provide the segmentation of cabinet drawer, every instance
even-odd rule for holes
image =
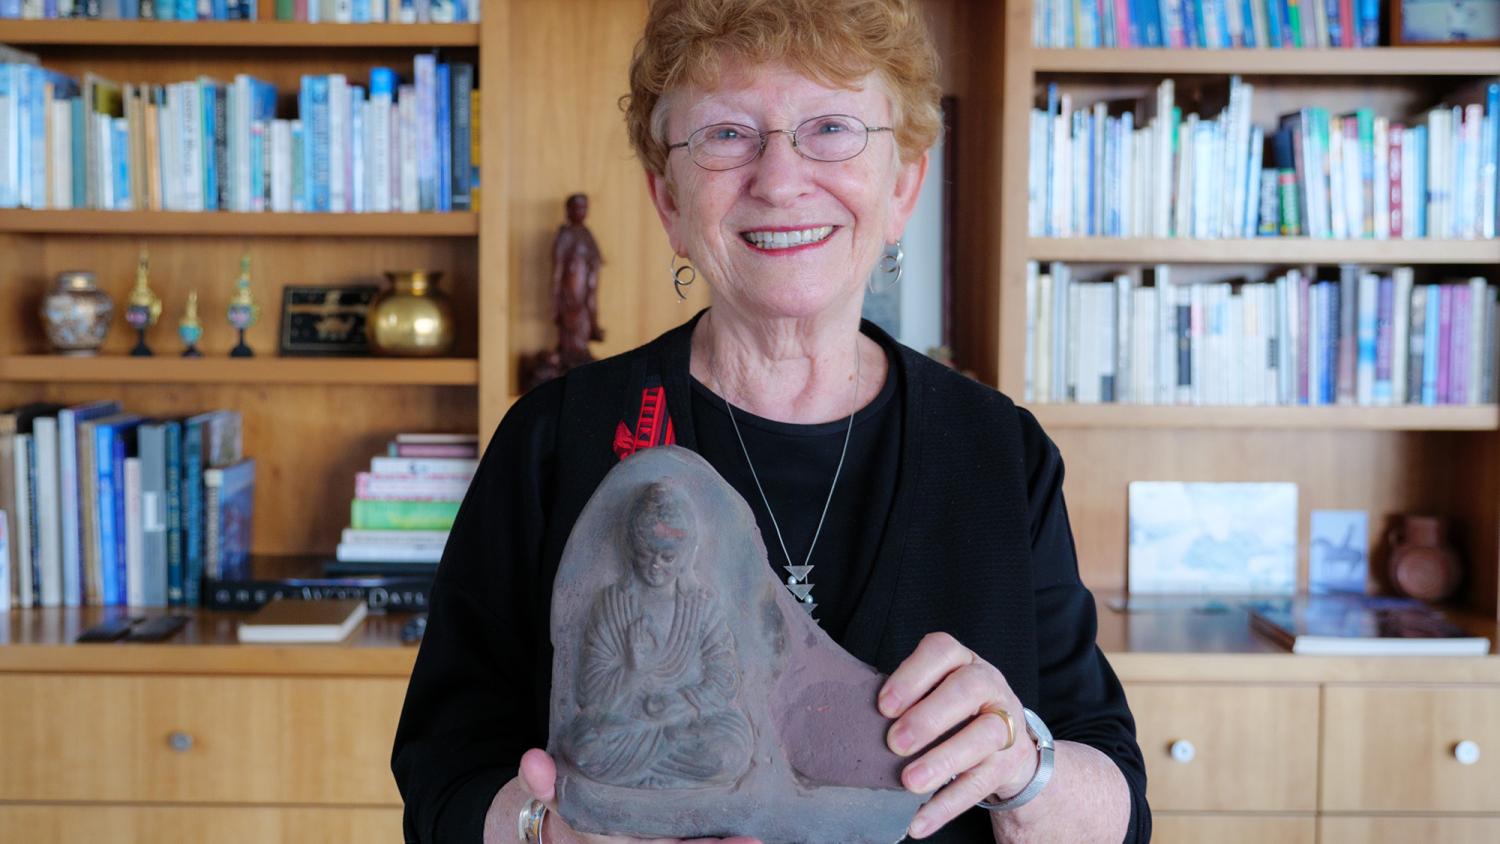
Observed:
[[[1157,844],[1202,844],[1207,841],[1216,844],[1264,844],[1271,841],[1280,844],[1316,844],[1316,819],[1312,816],[1272,816],[1153,813],[1153,841]]]
[[[1465,688],[1330,686],[1324,692],[1322,804],[1325,811],[1500,812],[1500,687]],[[1478,757],[1463,765],[1460,744],[1470,741]]]
[[[0,676],[0,744],[0,800],[43,800],[400,805],[389,767],[390,751],[406,683],[394,678],[127,676],[13,674]]]
[[[1127,691],[1148,773],[1148,795],[1153,809],[1197,811],[1310,811],[1315,810],[1317,773],[1318,689],[1314,686],[1267,686],[1146,684],[1130,686]]]
[[[1492,844],[1500,839],[1500,817],[1405,817],[1323,817],[1319,819],[1319,843],[1324,844],[1409,844],[1413,842],[1439,842],[1443,844]]]
[[[218,844],[300,844],[304,842],[362,842],[396,844],[402,840],[401,809],[391,808],[373,809],[256,807],[252,808],[210,807],[76,806],[0,805],[0,841],[44,844],[158,844],[162,842],[214,842]]]

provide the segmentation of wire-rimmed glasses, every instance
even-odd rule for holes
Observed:
[[[763,131],[743,124],[724,122],[707,125],[693,132],[686,141],[668,145],[667,152],[680,148],[686,148],[691,159],[697,166],[710,171],[725,171],[743,166],[757,159],[764,151],[772,134],[787,134],[795,151],[809,160],[824,162],[840,162],[856,157],[868,146],[869,133],[891,131],[893,127],[870,127],[858,118],[850,115],[833,114],[808,118],[792,129],[773,129]]]

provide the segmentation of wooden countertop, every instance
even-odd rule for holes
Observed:
[[[123,610],[116,608],[18,610],[0,614],[0,672],[148,673],[407,677],[410,673],[417,647],[400,643],[399,631],[410,615],[371,615],[349,638],[338,645],[244,645],[237,643],[235,626],[245,613],[194,611],[187,627],[166,644],[124,643],[74,644],[80,631]],[[1247,614],[1234,599],[1225,600],[1226,611],[1209,613],[1183,608],[1119,612],[1107,605],[1115,595],[1099,594],[1098,599],[1098,643],[1124,682],[1223,683],[1500,683],[1500,655],[1494,655],[1495,620],[1468,616],[1461,620],[1473,632],[1491,638],[1492,654],[1484,657],[1334,657],[1295,655],[1250,630]],[[136,614],[160,614],[161,609]]]

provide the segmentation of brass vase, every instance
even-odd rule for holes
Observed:
[[[447,355],[452,349],[455,334],[452,306],[448,296],[437,287],[442,273],[422,271],[385,272],[390,286],[378,294],[372,302],[366,321],[366,335],[372,351],[380,355],[419,357],[437,357]]]
[[[54,290],[41,303],[40,314],[48,340],[56,353],[72,356],[89,356],[97,353],[107,334],[114,307],[109,295],[95,286],[95,279],[92,273],[80,271],[69,271],[58,274]]]

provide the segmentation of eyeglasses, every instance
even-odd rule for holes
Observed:
[[[730,170],[749,164],[763,153],[772,134],[781,133],[788,135],[794,150],[809,160],[824,162],[840,162],[857,156],[867,148],[870,132],[893,131],[893,127],[870,127],[854,116],[834,114],[809,118],[792,129],[775,129],[763,131],[738,123],[716,123],[705,126],[692,133],[687,140],[667,147],[668,154],[675,149],[686,148],[692,161],[701,168],[712,171]]]

